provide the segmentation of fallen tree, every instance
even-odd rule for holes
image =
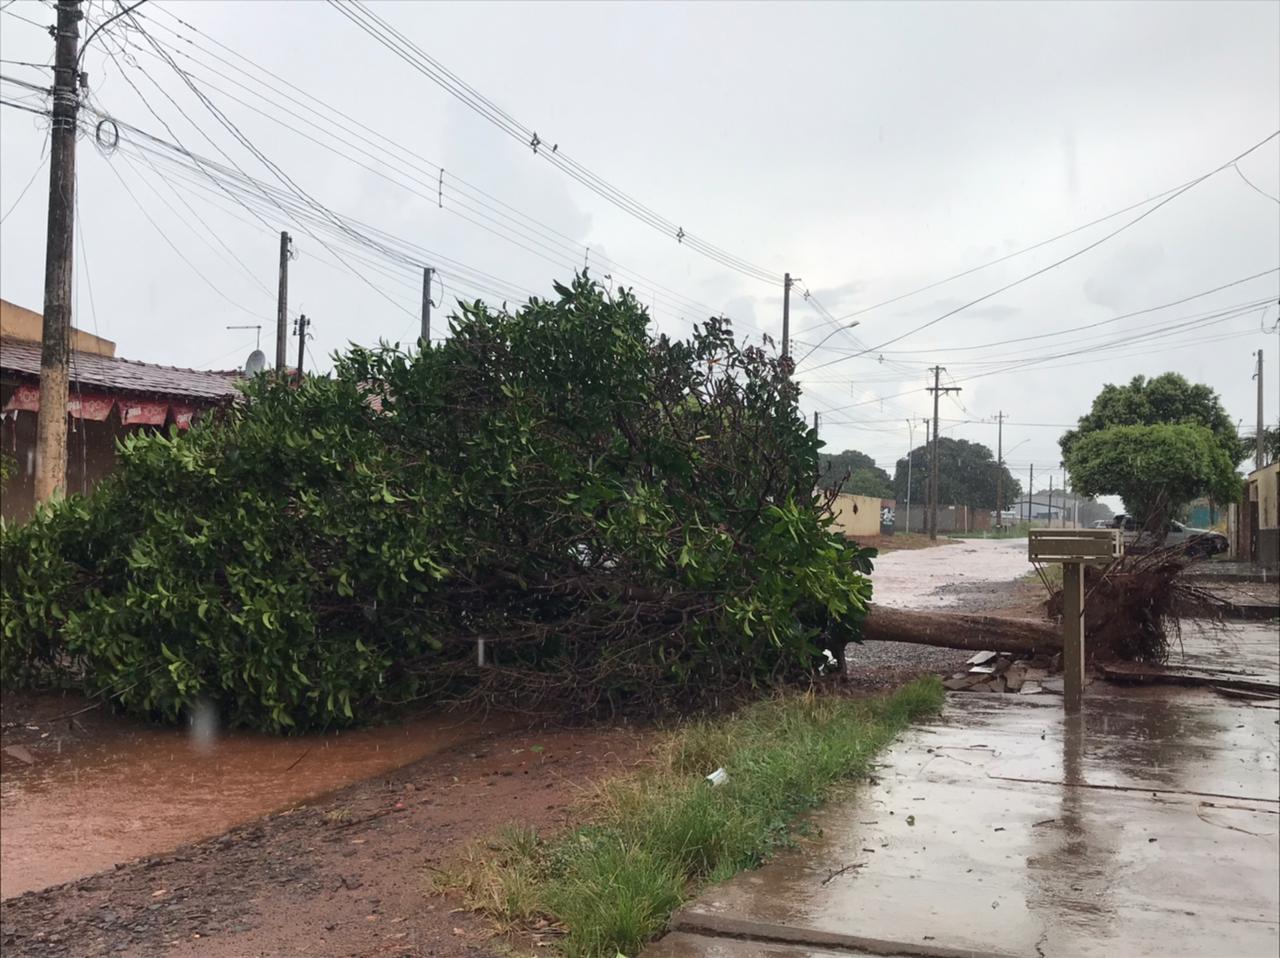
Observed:
[[[863,624],[863,639],[869,640],[911,643],[975,651],[992,651],[1025,654],[1055,653],[1062,650],[1061,634],[1057,626],[1049,622],[984,615],[896,609],[873,604]]]
[[[57,678],[144,715],[174,721],[197,703],[211,703],[227,722],[273,729],[323,727],[369,720],[380,707],[415,700],[443,704],[469,700],[570,710],[648,709],[726,700],[739,691],[807,676],[821,660],[821,643],[856,641],[870,591],[870,556],[831,531],[828,494],[814,491],[819,441],[800,414],[790,364],[762,348],[738,344],[726,319],[709,319],[685,342],[649,333],[649,316],[628,291],[611,293],[582,276],[551,298],[496,311],[477,303],[461,306],[445,342],[409,351],[386,345],[339,354],[333,374],[295,382],[257,376],[233,410],[182,435],[131,435],[122,443],[117,470],[91,494],[48,505],[26,526],[0,528],[1,665],[8,685]]]
[[[1085,619],[1086,653],[1089,657],[1158,663],[1168,659],[1171,635],[1177,635],[1182,616],[1221,617],[1224,600],[1182,578],[1184,571],[1200,557],[1192,542],[1123,556],[1104,567],[1085,567]],[[1046,620],[928,611],[910,611],[872,605],[862,631],[864,639],[920,644],[974,651],[991,651],[1033,655],[1061,651],[1062,590],[1058,588],[1045,600]]]

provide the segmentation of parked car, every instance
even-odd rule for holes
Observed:
[[[1207,557],[1226,552],[1229,546],[1227,537],[1221,533],[1211,530],[1189,527],[1175,520],[1168,520],[1161,536],[1157,530],[1146,530],[1131,515],[1119,514],[1109,521],[1108,528],[1121,528],[1126,551],[1135,552],[1144,552],[1163,546],[1182,545],[1188,555]]]
[[[1097,529],[1104,529],[1115,528],[1114,519],[1098,519],[1093,522],[1092,528]]]

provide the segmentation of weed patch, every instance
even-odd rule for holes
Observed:
[[[547,923],[564,933],[558,944],[570,958],[632,954],[661,931],[672,913],[702,886],[759,865],[774,850],[791,842],[796,818],[819,804],[837,787],[865,775],[871,759],[909,722],[938,711],[944,694],[937,679],[921,679],[885,696],[858,700],[832,695],[791,695],[759,702],[727,717],[693,722],[674,732],[658,751],[655,765],[644,772],[603,783],[585,811],[586,823],[556,837],[542,837],[527,829],[512,829],[476,849],[440,882],[463,892],[469,904],[511,929]],[[704,777],[719,766],[728,771],[726,784],[714,788]]]

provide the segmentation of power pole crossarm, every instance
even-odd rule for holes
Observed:
[[[74,246],[75,171],[78,101],[78,25],[82,17],[80,0],[58,0],[52,107],[51,152],[40,376],[40,402],[37,417],[35,500],[42,503],[59,495],[65,483],[67,460],[67,409],[69,385],[71,310]]]

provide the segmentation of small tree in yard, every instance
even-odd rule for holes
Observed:
[[[1149,379],[1139,375],[1123,386],[1107,384],[1095,399],[1089,413],[1081,417],[1077,429],[1066,432],[1059,441],[1075,489],[1085,495],[1120,495],[1128,511],[1144,524],[1157,525],[1199,496],[1207,495],[1219,502],[1231,502],[1240,495],[1236,467],[1247,454],[1215,391],[1202,384],[1193,384],[1177,373],[1168,373]]]
[[[740,347],[725,320],[709,319],[687,343],[649,335],[647,313],[627,290],[613,296],[583,277],[514,312],[464,304],[445,343],[409,353],[387,345],[337,356],[334,375],[293,383],[260,376],[226,415],[181,435],[133,435],[122,444],[119,468],[90,494],[50,505],[25,526],[0,528],[1,674],[8,685],[61,676],[132,711],[173,721],[197,701],[213,701],[231,723],[275,729],[328,726],[367,719],[378,707],[416,699],[444,703],[482,697],[583,710],[694,704],[809,672],[821,660],[820,644],[856,641],[870,594],[870,556],[832,533],[826,497],[814,491],[818,441],[796,409],[797,390],[784,365],[758,347]],[[484,639],[491,662],[479,668],[474,649]]]

